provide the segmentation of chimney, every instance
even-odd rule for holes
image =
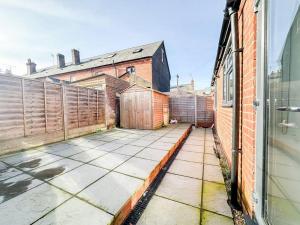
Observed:
[[[65,67],[65,58],[63,54],[58,53],[57,56],[57,64],[58,68],[62,68]]]
[[[36,64],[33,62],[32,62],[30,58],[27,60],[26,66],[27,64],[27,75],[32,75],[30,74],[36,73]]]
[[[193,78],[191,81],[192,90],[194,91],[195,89],[195,82]]]
[[[76,65],[80,64],[80,54],[78,50],[74,49],[71,50],[72,54],[72,63]]]

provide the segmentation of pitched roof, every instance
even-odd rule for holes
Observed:
[[[56,65],[38,70],[36,73],[29,75],[31,79],[32,78],[37,78],[44,77],[61,74],[65,73],[70,72],[92,68],[108,65],[115,63],[117,63],[134,60],[153,56],[157,50],[163,43],[163,41],[158,41],[160,42],[156,42],[144,45],[134,47],[105,54],[85,59],[81,60],[80,64],[76,65],[71,63],[66,63],[66,66],[62,68],[58,68]]]

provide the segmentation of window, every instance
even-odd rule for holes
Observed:
[[[223,106],[232,106],[233,94],[233,62],[231,46],[231,40],[228,45],[224,62],[223,71]]]
[[[133,66],[128,67],[126,68],[126,72],[129,74],[135,74],[135,67]]]
[[[134,53],[138,53],[143,51],[143,48],[139,48],[137,49],[136,49],[132,52]]]
[[[161,58],[163,64],[164,62],[164,49],[161,49],[161,54],[162,60]]]

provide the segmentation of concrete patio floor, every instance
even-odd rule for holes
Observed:
[[[230,208],[227,203],[227,195],[221,170],[218,158],[215,156],[213,148],[214,141],[211,129],[194,129],[189,136],[165,175],[154,195],[148,204],[145,210],[138,221],[139,225],[193,225],[233,225],[232,213]]]
[[[6,156],[0,157],[0,224],[26,225],[33,224],[43,224],[86,225],[120,223],[156,175],[175,149],[178,144],[184,137],[190,126],[186,124],[179,124],[153,131],[139,130],[113,129],[112,131],[85,136],[62,142],[48,145]],[[189,158],[199,159],[194,156],[192,151],[187,151],[183,149],[180,154],[183,159],[174,163],[173,170],[174,174],[194,176],[200,180],[202,176],[197,176],[201,170],[201,161],[193,162],[193,166],[186,166],[180,171],[181,163],[190,163]],[[197,209],[198,196],[194,199],[187,195],[188,203],[182,206],[193,205],[192,209]],[[177,175],[170,174],[169,179],[171,183]],[[212,207],[211,203],[208,199],[206,207]],[[192,180],[195,184],[191,186],[196,189],[199,185]],[[198,136],[189,140],[195,139],[197,144],[199,140]],[[170,204],[168,198],[161,198]],[[152,200],[159,199],[162,197],[156,197]],[[162,188],[161,195],[165,192]],[[193,179],[187,177],[181,179]],[[183,201],[179,197],[178,201]]]

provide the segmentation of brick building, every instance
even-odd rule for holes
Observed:
[[[231,201],[235,204],[240,203],[251,219],[259,224],[279,225],[288,224],[299,225],[300,217],[300,150],[299,146],[300,136],[299,98],[296,90],[300,88],[299,55],[300,49],[299,22],[300,18],[299,7],[300,1],[260,0],[227,0],[212,80],[215,98],[215,129],[219,138],[222,152],[226,157],[231,168]]]
[[[136,80],[140,78],[146,81],[149,87],[159,91],[166,92],[170,90],[170,81],[171,77],[164,43],[165,42],[162,41],[117,51],[89,58],[84,60],[80,59],[80,53],[77,49],[72,49],[72,62],[66,64],[64,55],[60,54],[57,54],[57,65],[50,67],[41,69],[37,71],[36,68],[36,64],[29,59],[27,63],[27,74],[30,78],[47,79],[57,79],[72,82],[94,76],[98,74],[106,74],[129,81]]]

